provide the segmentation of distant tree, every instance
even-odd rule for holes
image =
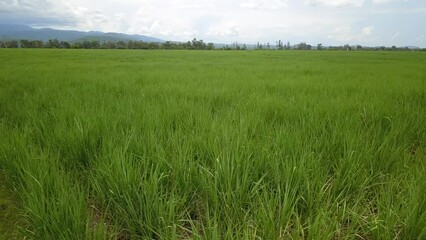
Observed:
[[[31,41],[32,46],[36,48],[43,48],[44,44],[43,41],[39,40],[35,40]]]
[[[233,42],[231,45],[231,49],[237,49],[238,43],[239,42]]]
[[[134,42],[133,45],[134,48],[137,49],[149,49],[152,47],[149,44],[149,43],[141,41],[137,41],[139,42]]]
[[[214,44],[211,42],[207,44],[207,48],[208,50],[212,50],[215,49]]]
[[[123,41],[118,41],[116,44],[117,49],[127,49],[127,43]]]
[[[224,45],[222,48],[222,50],[232,50],[232,48],[228,45]]]
[[[20,44],[19,44],[21,48],[31,48],[33,47],[31,42],[27,40],[20,40]]]
[[[5,47],[8,48],[18,48],[19,46],[19,42],[15,40],[10,40],[12,41],[5,41]]]
[[[78,49],[83,48],[81,43],[79,42],[75,42],[71,44],[71,48],[74,49]]]
[[[190,41],[187,41],[184,45],[184,49],[193,49],[193,48]]]
[[[283,50],[284,48],[283,42],[280,40],[279,39],[277,43],[276,43],[278,51],[279,50]]]
[[[137,49],[137,44],[133,43],[135,42],[131,40],[129,41],[128,41],[126,45],[127,45],[127,49]]]
[[[70,43],[69,43],[66,41],[61,41],[60,44],[60,48],[70,49],[69,48],[71,47]]]
[[[100,42],[96,40],[92,41],[90,43],[90,48],[93,49],[99,49],[100,47]]]
[[[197,44],[198,46],[197,42],[198,42],[196,38],[194,38],[191,43],[191,46],[195,49],[197,49]]]
[[[162,46],[163,49],[172,49],[173,47],[173,45],[171,41],[167,41],[163,43]]]
[[[117,48],[115,42],[107,41],[109,42],[107,42],[104,44],[105,48],[110,49],[116,49]]]
[[[207,45],[202,41],[204,40],[197,40],[195,37],[192,41],[192,47],[193,49],[202,50],[207,49]]]
[[[306,42],[302,42],[298,44],[297,47],[298,50],[311,50],[312,46],[308,44],[304,43]]]
[[[355,48],[357,50],[358,50],[362,51],[363,49],[364,48],[360,45],[356,45]]]
[[[343,47],[344,50],[348,51],[352,50],[352,48],[349,44],[345,44]]]
[[[323,48],[322,43],[318,43],[317,46],[317,48],[315,49],[319,50],[323,50]]]
[[[160,49],[160,45],[158,43],[154,42],[150,42],[149,44],[148,42],[149,48],[150,49]]]
[[[291,48],[290,42],[288,41],[285,47],[285,49],[290,50]]]
[[[49,39],[47,43],[46,41],[45,47],[48,48],[60,48],[60,43],[58,39]]]
[[[91,42],[87,40],[86,40],[82,42],[81,43],[82,48],[86,49],[90,49],[91,47]]]

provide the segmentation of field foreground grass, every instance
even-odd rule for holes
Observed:
[[[0,192],[9,194],[0,194],[0,237],[38,239],[426,239],[426,57],[425,53],[298,51],[166,51],[14,50],[2,49],[0,53]]]

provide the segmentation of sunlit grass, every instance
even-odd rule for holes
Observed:
[[[7,177],[0,187],[11,191],[21,220],[13,236],[39,239],[357,239],[419,239],[426,238],[426,92],[426,55],[422,53],[258,51],[232,52],[214,51],[100,51],[24,50],[0,50],[0,169]],[[11,218],[0,223],[3,228],[12,222]]]

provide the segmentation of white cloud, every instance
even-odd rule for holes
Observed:
[[[364,0],[306,0],[305,3],[306,4],[312,6],[316,6],[321,5],[325,6],[338,7],[360,7],[364,4]]]
[[[375,4],[382,4],[387,3],[393,0],[373,0],[371,1]]]
[[[218,37],[235,37],[239,36],[239,28],[234,24],[228,23],[224,23],[226,24],[222,24],[214,26],[213,26],[208,30],[206,34],[207,36]]]
[[[372,3],[375,4],[384,4],[392,2],[407,2],[407,0],[372,0]]]
[[[343,26],[339,26],[335,28],[334,32],[328,36],[328,38],[338,40],[336,41],[349,43],[350,42],[354,43],[355,42],[367,42],[372,39],[374,28],[373,26],[366,26],[362,28],[360,33],[353,33],[352,29],[350,26],[344,25]]]
[[[307,5],[314,6],[320,6],[339,7],[361,7],[368,1],[364,0],[305,0],[305,4]],[[392,2],[405,2],[408,0],[371,0],[372,3],[377,5],[382,4],[384,4]]]
[[[374,29],[374,27],[372,26],[366,26],[368,27],[363,27],[362,30],[362,36],[365,37],[371,36]]]
[[[392,41],[396,39],[400,34],[400,32],[396,32],[391,38]]]
[[[250,0],[240,4],[241,9],[242,8],[255,9],[262,9],[275,10],[282,9],[288,6],[286,0]]]
[[[348,26],[340,26],[336,27],[333,33],[329,35],[329,38],[335,39],[338,41],[349,41],[352,39],[351,32],[351,28]]]
[[[378,9],[371,12],[374,14],[421,14],[426,13],[426,8],[408,8],[402,9],[394,8],[392,9]]]

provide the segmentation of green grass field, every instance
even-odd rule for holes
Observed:
[[[188,239],[426,239],[426,54],[407,52],[256,51],[148,51],[90,50],[3,50],[0,55],[0,236],[8,239]]]

